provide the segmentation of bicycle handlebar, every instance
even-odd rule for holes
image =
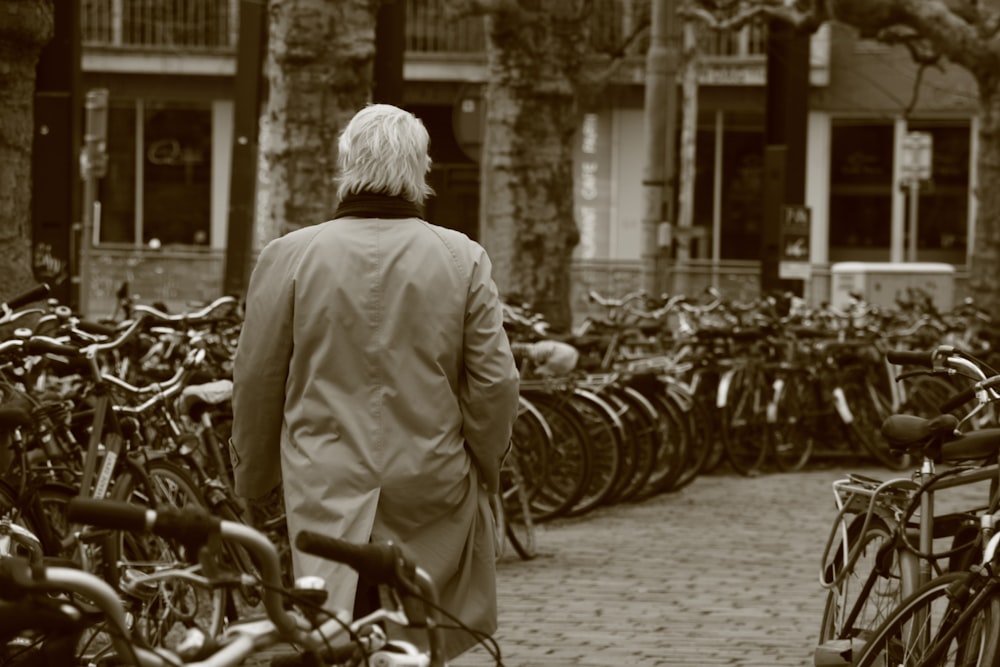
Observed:
[[[977,382],[972,386],[964,390],[953,396],[940,406],[939,410],[942,414],[950,412],[976,397],[979,392],[994,389],[1000,386],[1000,376],[994,376]]]
[[[891,350],[886,353],[887,360],[894,365],[907,365],[920,366],[930,368],[934,367],[934,351]]]
[[[403,555],[399,546],[391,542],[360,544],[353,543],[312,531],[304,530],[297,534],[295,541],[296,549],[329,560],[345,564],[349,566],[374,584],[409,585],[415,568]]]
[[[50,286],[46,283],[41,283],[3,303],[0,310],[7,314],[29,304],[42,299],[48,296],[51,290]]]
[[[646,293],[641,290],[628,293],[620,299],[607,298],[602,296],[595,290],[588,291],[588,298],[593,302],[604,307],[611,308],[620,308],[634,301],[646,298]]]
[[[82,523],[113,530],[136,531],[148,531],[165,538],[204,544],[213,536],[240,543],[258,558],[264,584],[263,600],[266,611],[282,636],[296,643],[310,645],[314,642],[300,629],[298,619],[284,609],[281,593],[282,579],[279,556],[274,545],[260,532],[243,524],[218,519],[202,508],[195,507],[150,509],[124,502],[75,497],[67,504],[67,519],[73,523]]]
[[[224,296],[216,299],[199,310],[180,313],[171,315],[151,306],[140,304],[132,306],[133,312],[154,318],[162,323],[177,324],[188,324],[212,320],[211,316],[222,307],[237,304],[237,299],[232,296]]]
[[[123,502],[76,497],[67,504],[67,519],[73,523],[83,523],[107,529],[141,532],[148,531],[165,538],[197,543],[217,537],[238,543],[249,551],[258,565],[262,583],[263,603],[269,619],[282,639],[295,645],[318,651],[328,647],[330,638],[344,629],[346,621],[335,617],[312,630],[305,620],[285,609],[280,561],[276,547],[267,537],[255,529],[240,523],[218,519],[199,507],[151,509]],[[429,576],[406,559],[397,545],[354,545],[321,535],[307,533],[301,540],[319,556],[344,563],[364,574],[427,597],[433,604],[437,604],[436,592]],[[427,626],[431,645],[430,655],[416,655],[419,664],[440,665],[441,630],[435,622]],[[233,661],[219,654],[207,661],[215,665],[238,664],[254,646],[252,641],[238,649],[230,643],[219,651],[232,653]],[[412,664],[402,661],[410,656],[400,655],[398,660],[390,653],[383,659],[386,666]],[[375,617],[388,618],[390,612],[376,612]],[[370,557],[376,564],[371,567],[367,561]],[[5,590],[0,579],[0,591]],[[120,601],[115,599],[120,613]],[[412,581],[405,579],[412,574]]]

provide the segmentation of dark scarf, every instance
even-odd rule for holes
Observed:
[[[394,219],[409,218],[423,218],[424,214],[422,207],[402,197],[370,192],[347,194],[339,204],[333,218],[354,217]]]

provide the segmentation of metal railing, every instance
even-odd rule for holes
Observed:
[[[81,30],[83,47],[114,49],[132,52],[177,52],[195,55],[213,52],[236,53],[240,0],[79,0],[81,4]],[[483,18],[474,16],[452,17],[445,12],[445,0],[406,0],[406,50],[415,54],[480,54],[487,48]],[[616,52],[636,28],[648,24],[652,0],[600,0],[591,18],[589,38],[596,52]],[[722,33],[703,30],[701,48],[704,56],[737,59],[763,55],[766,33],[763,26],[750,26],[738,32]],[[629,46],[628,55],[643,56],[648,46],[648,35],[644,35]]]
[[[165,51],[198,53],[223,51],[234,52],[237,41],[239,0],[81,0],[81,40],[84,48],[113,48],[140,51]]]

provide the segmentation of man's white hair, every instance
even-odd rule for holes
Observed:
[[[354,116],[341,133],[338,145],[338,197],[342,200],[345,195],[365,191],[402,197],[421,206],[433,191],[425,180],[431,166],[429,152],[430,136],[424,124],[412,113],[389,104],[373,104],[365,107]]]

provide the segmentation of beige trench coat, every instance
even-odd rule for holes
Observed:
[[[492,634],[496,627],[494,523],[487,500],[498,485],[500,464],[508,448],[518,397],[518,376],[506,335],[490,262],[483,248],[460,233],[415,218],[385,219],[346,217],[289,233],[263,248],[249,284],[245,321],[235,358],[233,443],[237,492],[247,498],[260,497],[283,480],[289,535],[307,529],[357,542],[393,540],[436,580],[444,607],[478,631]],[[318,575],[328,582],[328,608],[351,610],[358,580],[353,570],[300,553],[293,553],[295,576]],[[448,634],[449,655],[455,656],[475,643],[467,633]]]

